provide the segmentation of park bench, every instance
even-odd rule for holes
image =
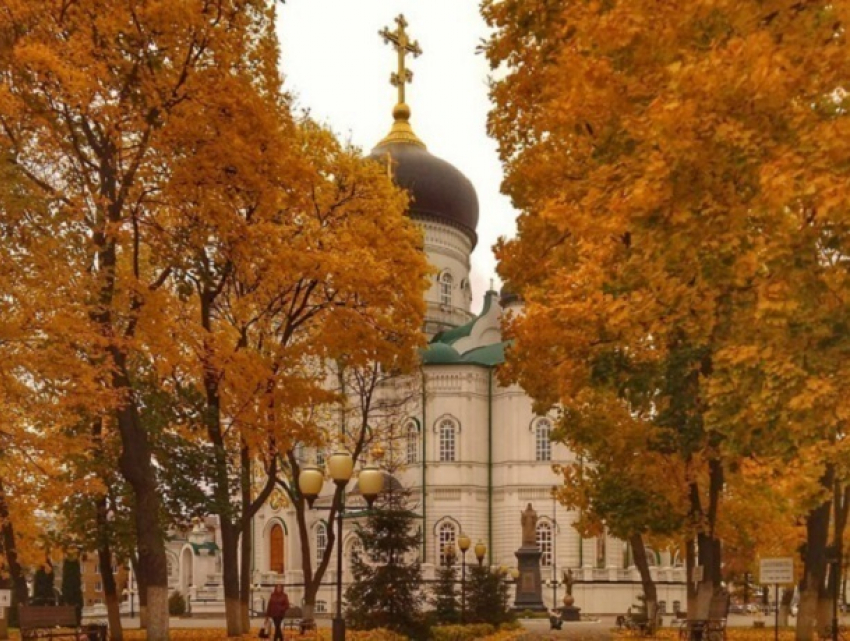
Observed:
[[[709,603],[708,616],[703,619],[687,619],[681,623],[679,631],[680,641],[726,641],[726,629],[730,600],[729,593],[723,592],[712,596]]]
[[[73,638],[79,641],[106,641],[105,629],[101,626],[80,626],[77,617],[77,611],[75,606],[41,606],[19,605],[19,624],[22,639]]]
[[[315,621],[311,620],[307,620],[303,618],[303,612],[301,608],[297,607],[290,607],[286,612],[282,624],[283,631],[285,636],[287,630],[298,631],[302,636],[308,630],[316,631]]]
[[[616,622],[619,628],[637,635],[650,637],[654,637],[657,631],[662,626],[662,614],[658,609],[653,622],[645,615],[630,613],[624,615],[618,616]]]

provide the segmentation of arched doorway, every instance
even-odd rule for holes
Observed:
[[[275,523],[270,530],[269,567],[270,571],[282,574],[284,571],[284,552],[285,536],[283,526],[279,523]]]
[[[181,555],[180,568],[180,592],[185,596],[190,594],[190,587],[194,584],[193,575],[193,562],[194,560],[191,548],[183,548]]]

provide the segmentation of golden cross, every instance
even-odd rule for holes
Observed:
[[[422,52],[417,41],[411,41],[404,29],[409,25],[401,13],[395,20],[398,28],[393,32],[389,31],[386,27],[379,32],[385,43],[392,44],[398,53],[398,71],[392,74],[389,82],[398,89],[398,104],[405,103],[405,84],[411,82],[413,77],[412,71],[406,68],[405,57],[409,53],[417,58]]]

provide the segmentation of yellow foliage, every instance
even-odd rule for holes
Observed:
[[[825,464],[842,466],[850,384],[848,369],[850,297],[846,264],[850,249],[850,148],[840,136],[850,129],[846,82],[850,74],[846,25],[850,17],[849,0],[811,2],[797,9],[777,0],[755,3],[701,1],[659,3],[652,0],[564,3],[541,0],[485,0],[482,12],[495,32],[483,48],[497,74],[491,88],[490,134],[497,140],[505,171],[504,189],[520,212],[517,238],[497,243],[501,275],[527,302],[523,314],[510,317],[505,328],[514,341],[503,378],[521,383],[543,408],[563,407],[562,431],[569,444],[593,458],[633,449],[638,459],[659,451],[680,456],[680,478],[700,491],[688,508],[694,529],[735,538],[735,527],[759,527],[738,503],[720,508],[713,523],[706,482],[713,477],[713,492],[732,491],[740,460],[755,457],[773,482],[784,474],[801,473],[797,483],[773,483],[787,493],[773,510],[767,493],[758,496],[774,536],[746,535],[735,542],[741,549],[791,547],[797,534],[793,524],[823,493],[818,487]],[[645,427],[646,441],[634,438],[642,421],[660,428],[660,435]],[[741,475],[741,491],[751,483]]]

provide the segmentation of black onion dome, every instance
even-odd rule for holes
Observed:
[[[504,283],[500,291],[500,304],[503,308],[508,306],[513,303],[522,301],[521,297],[514,290],[509,283]]]
[[[370,153],[373,159],[386,163],[388,153],[392,161],[392,175],[397,185],[406,189],[411,194],[410,215],[415,218],[434,219],[460,229],[469,237],[474,247],[477,242],[476,230],[479,216],[479,206],[476,191],[469,179],[451,164],[431,154],[422,146],[405,142],[391,142],[384,140]]]

